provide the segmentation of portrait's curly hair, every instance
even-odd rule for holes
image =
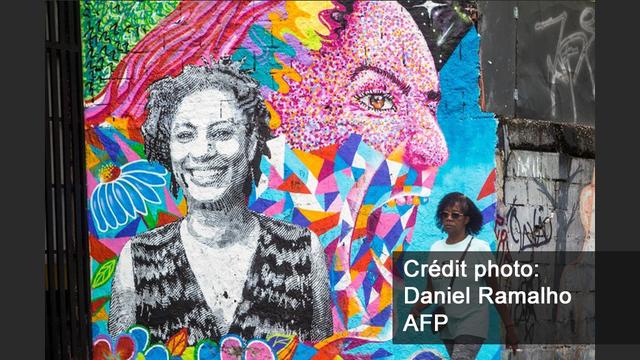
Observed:
[[[270,117],[269,112],[261,95],[259,83],[244,71],[240,70],[242,62],[234,62],[227,58],[223,58],[218,61],[212,60],[206,65],[187,65],[181,73],[175,77],[168,76],[157,81],[150,85],[148,91],[147,116],[141,128],[144,141],[145,153],[149,161],[156,161],[162,165],[171,172],[171,193],[177,197],[178,187],[172,167],[169,144],[171,127],[178,107],[184,98],[198,91],[213,89],[229,92],[234,95],[238,107],[245,116],[247,136],[255,136],[257,141],[254,158],[249,160],[251,173],[244,185],[243,192],[248,195],[251,190],[252,181],[257,182],[260,177],[260,163],[262,155],[271,157],[266,142],[273,137],[269,128]]]
[[[444,228],[441,217],[441,213],[447,208],[456,204],[459,205],[465,216],[470,218],[469,222],[466,226],[466,230],[468,234],[476,235],[481,231],[483,224],[483,218],[481,212],[471,199],[470,199],[465,195],[459,192],[453,192],[445,195],[439,203],[437,209],[435,219],[437,227],[444,232]]]

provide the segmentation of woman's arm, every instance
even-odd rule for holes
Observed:
[[[415,317],[419,317],[420,313],[426,308],[433,304],[425,304],[419,301],[413,306],[410,312]],[[432,282],[431,277],[427,277],[427,283],[425,289],[425,291],[431,292],[432,294],[433,290],[433,286]]]
[[[492,288],[492,299],[503,322],[506,330],[506,337],[505,344],[507,348],[511,348],[514,354],[516,353],[518,342],[516,328],[514,323],[510,315],[508,305],[496,303],[495,298],[495,294],[499,291],[498,278],[486,276],[485,279],[486,283]],[[487,256],[483,259],[482,263],[487,263],[489,259],[495,263],[497,262],[491,250],[488,245],[483,248],[483,256]]]
[[[108,325],[110,334],[112,338],[125,331],[131,326],[135,324],[135,288],[131,252],[131,240],[123,248],[121,252],[112,283],[111,299]]]
[[[311,337],[310,341],[319,341],[333,335],[333,325],[331,307],[330,286],[326,258],[323,248],[317,236],[311,232],[311,279],[313,314]]]

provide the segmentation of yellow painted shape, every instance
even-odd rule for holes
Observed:
[[[334,212],[329,212],[317,211],[301,209],[298,209],[302,215],[303,215],[309,220],[312,222],[315,222],[319,220],[324,219],[328,217],[337,214]]]
[[[347,311],[347,315],[348,317],[352,317],[353,315],[357,314],[362,311],[362,309],[359,304],[359,303],[356,298],[351,298],[350,300],[349,298],[349,303]]]
[[[104,305],[96,314],[92,316],[92,322],[96,322],[102,320],[108,320],[108,316],[106,312]]]
[[[185,198],[183,198],[183,200],[178,204],[178,208],[180,211],[182,216],[185,216],[187,212],[187,203]]]
[[[272,69],[272,76],[274,80],[278,85],[278,92],[283,94],[287,94],[290,90],[290,86],[284,78],[285,75],[291,80],[296,82],[300,82],[302,78],[298,72],[290,66],[281,61],[278,56],[274,56],[275,61],[282,66],[282,69]]]
[[[392,303],[392,296],[391,287],[388,283],[383,283],[380,293],[380,302],[379,309],[383,309]]]
[[[340,331],[342,332],[337,332],[327,338],[322,340],[314,345],[312,346],[315,348],[321,350],[326,346],[330,345],[334,342],[341,339],[348,337],[350,335],[348,331]]]
[[[193,347],[187,347],[181,356],[181,359],[184,360],[195,360],[195,347],[191,346]]]
[[[277,353],[277,359],[282,360],[288,360],[292,358],[295,352],[293,351],[296,349],[297,343],[298,342],[292,341],[286,346]]]
[[[351,269],[350,272],[351,278],[354,279],[360,272],[356,270]]]
[[[123,134],[129,139],[128,132],[128,119],[125,118],[109,117],[104,120],[108,123]]]
[[[381,327],[373,326],[369,326],[358,335],[361,337],[370,338],[374,338],[378,336],[380,333],[382,329]]]
[[[368,218],[368,217],[371,213],[373,211],[374,205],[363,205],[360,210],[358,214],[355,226],[356,230],[357,229],[365,228],[367,224]]]
[[[386,159],[397,162],[402,163],[405,152],[404,146],[398,146]]]
[[[89,144],[85,144],[86,167],[87,169],[91,169],[92,168],[100,163],[100,161],[95,155],[91,149]]]
[[[337,271],[344,271],[344,269],[342,265],[342,261],[335,261],[334,270]]]
[[[265,103],[266,107],[270,114],[270,119],[269,126],[271,130],[274,130],[281,126],[281,118],[279,114],[278,113],[268,101],[265,101]]]
[[[320,172],[325,161],[324,159],[320,157],[303,151],[298,149],[292,149],[294,153],[301,162],[309,169],[317,180]]]
[[[284,34],[290,34],[300,41],[306,47],[312,50],[319,50],[322,44],[320,35],[327,36],[330,34],[330,30],[319,20],[319,14],[323,11],[335,8],[335,5],[330,1],[287,1],[285,7],[286,15],[275,12],[268,14],[272,24],[271,33],[280,40],[284,42]]]

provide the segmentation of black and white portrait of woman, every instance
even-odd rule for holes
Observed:
[[[188,208],[185,218],[133,237],[121,251],[113,282],[108,331],[115,336],[134,324],[146,326],[155,341],[165,341],[183,328],[189,328],[189,345],[206,338],[215,340],[228,333],[238,334],[247,339],[274,334],[295,334],[302,340],[319,340],[332,335],[329,282],[324,252],[318,238],[307,229],[254,213],[247,208],[248,189],[260,176],[259,166],[262,155],[270,156],[266,142],[270,138],[269,113],[259,92],[259,84],[248,75],[239,70],[241,64],[224,60],[201,66],[187,66],[177,77],[165,77],[149,86],[146,120],[142,128],[147,159],[158,162],[171,171],[171,189],[175,197],[182,189]]]

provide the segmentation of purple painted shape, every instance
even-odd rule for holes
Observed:
[[[390,251],[395,248],[395,246],[397,243],[399,238],[402,233],[403,229],[401,221],[398,221],[393,227],[387,234],[384,238],[384,242],[387,247],[388,250]]]
[[[389,171],[388,167],[387,162],[383,162],[379,168],[376,172],[372,180],[370,185],[384,185],[391,186],[390,179]]]
[[[295,224],[299,225],[303,227],[306,227],[311,224],[311,220],[310,222],[299,210],[294,208],[293,212],[292,221]]]
[[[123,163],[126,162],[126,158],[124,154],[116,142],[112,140],[109,136],[104,134],[100,128],[94,128],[95,133],[98,137],[105,150],[114,163],[119,166]]]
[[[275,201],[258,198],[250,207],[250,209],[256,212],[261,213],[262,213],[267,209],[274,204],[275,204]]]
[[[371,320],[371,325],[374,326],[384,326],[387,322],[391,314],[391,306],[387,306],[385,309],[380,312],[374,317]]]
[[[362,140],[362,135],[353,134],[348,138],[338,150],[337,155],[341,157],[347,164],[352,164],[355,155],[360,144]]]
[[[306,67],[310,66],[312,64],[312,60],[309,54],[309,50],[303,45],[300,42],[296,37],[290,34],[286,33],[282,35],[284,39],[287,44],[294,49],[295,53],[295,57],[291,58],[284,54],[278,54],[281,56],[281,60],[287,64],[289,64],[290,60],[294,60],[300,63]]]
[[[116,237],[129,237],[133,236],[137,234],[138,226],[140,221],[140,217],[137,217],[136,219],[126,226],[121,231],[117,233]]]
[[[394,355],[382,348],[381,348],[372,354],[372,359],[379,359],[387,357]]]
[[[491,222],[495,220],[496,205],[495,201],[494,203],[490,205],[486,208],[482,210],[483,223],[482,224],[484,225]]]
[[[327,210],[336,198],[338,196],[339,192],[330,192],[324,194],[324,209]]]

